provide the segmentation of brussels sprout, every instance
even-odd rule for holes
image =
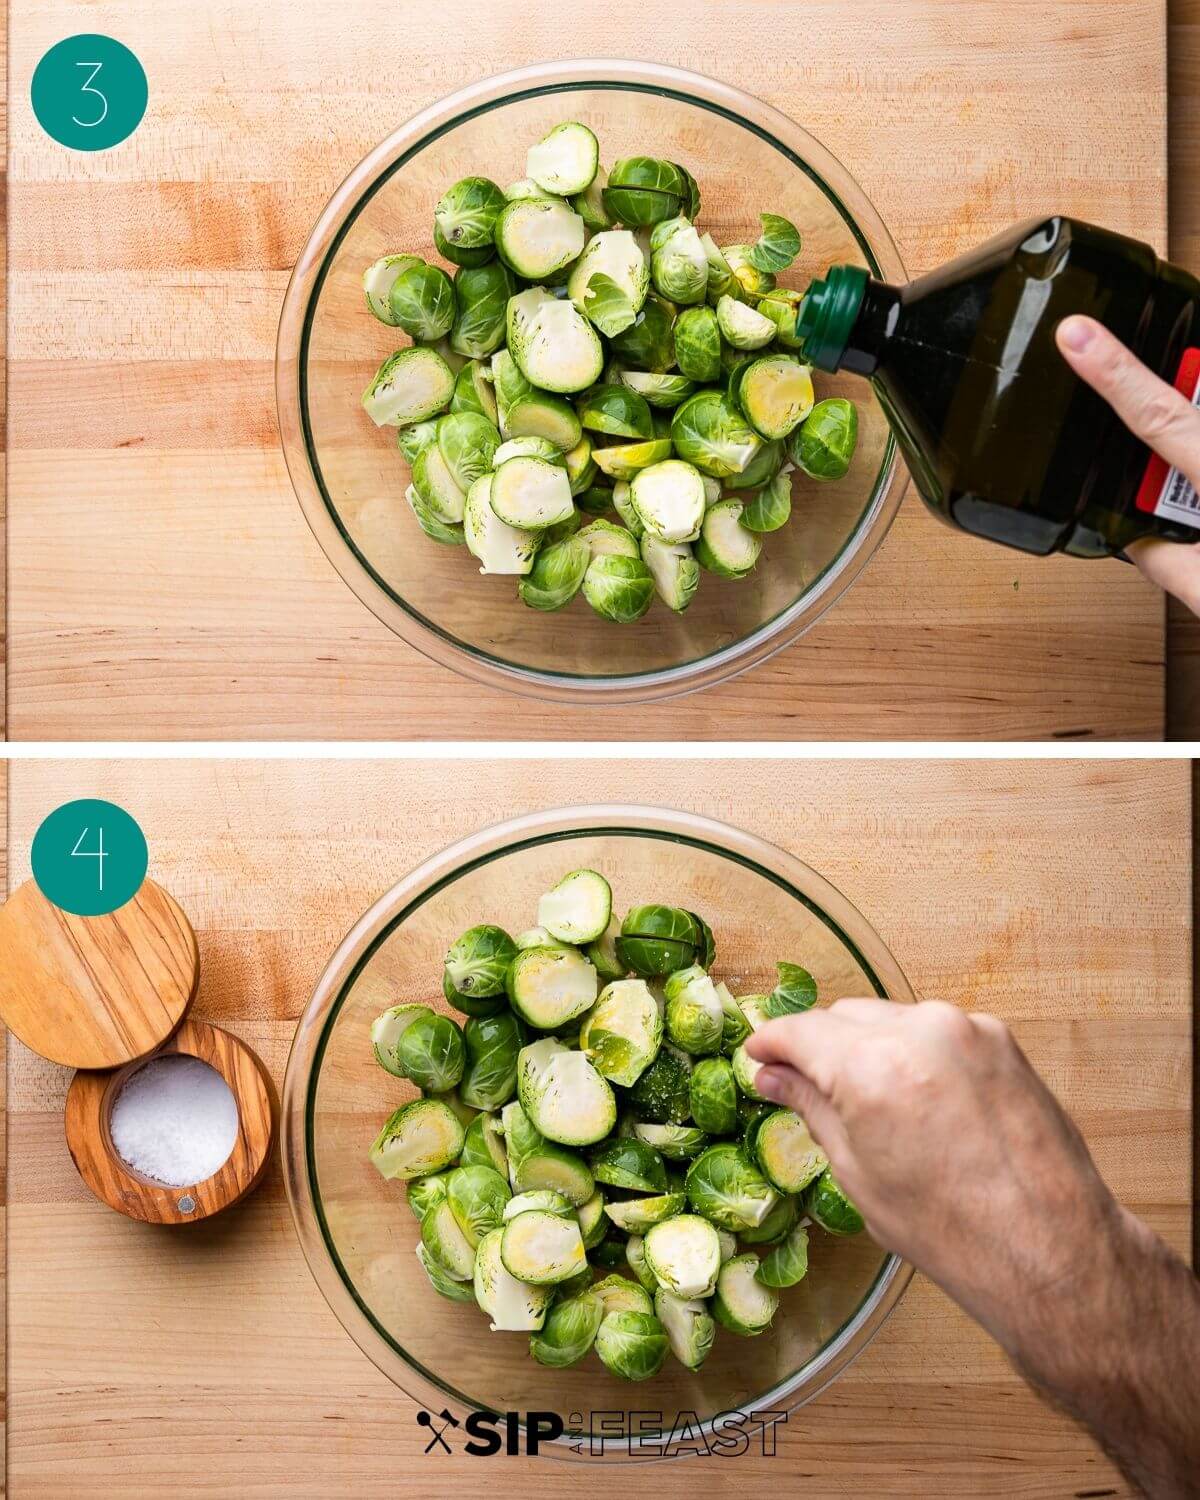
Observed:
[[[607,174],[602,165],[598,165],[591,183],[581,192],[570,196],[570,205],[583,220],[588,231],[605,231],[612,228],[612,219],[603,203],[603,190],[607,183]]]
[[[616,951],[616,940],[620,933],[620,920],[614,915],[610,915],[610,919],[603,934],[585,947],[585,955],[597,970],[599,978],[607,983],[624,977],[627,972]],[[597,542],[598,533],[590,537],[589,532],[594,532],[596,523],[586,528],[579,534],[588,538],[593,555],[604,549],[606,544]],[[607,530],[622,536],[629,535],[620,528],[603,522]],[[614,538],[610,550],[618,551],[621,545]]]
[[[652,1194],[666,1193],[667,1179],[665,1166],[659,1153],[636,1137],[628,1137],[606,1142],[590,1156],[589,1165],[595,1180],[609,1186]]]
[[[660,373],[668,371],[676,360],[674,333],[675,312],[671,306],[653,295],[648,295],[633,322],[611,338],[612,351],[628,364],[647,372]]]
[[[389,302],[391,288],[395,281],[403,272],[420,263],[420,258],[409,254],[390,254],[382,257],[369,266],[363,274],[362,283],[368,309],[380,321],[389,326],[398,326],[394,321]]]
[[[758,1280],[766,1286],[774,1288],[785,1288],[798,1284],[807,1272],[808,1260],[808,1232],[805,1226],[797,1225],[788,1232],[762,1260],[756,1274]]]
[[[639,544],[629,531],[622,527],[598,518],[583,529],[579,534],[588,541],[591,558],[603,555],[614,555],[632,557],[639,557]]]
[[[515,1169],[509,1169],[515,1190],[522,1192],[550,1189],[560,1193],[578,1208],[594,1194],[594,1182],[585,1162],[581,1156],[551,1142],[543,1140],[522,1155]]]
[[[519,597],[529,607],[546,611],[562,608],[571,601],[580,590],[592,556],[587,542],[575,535],[543,547],[538,553],[531,573],[517,584]]]
[[[715,313],[709,307],[687,307],[679,315],[674,325],[674,348],[680,376],[658,376],[640,375],[638,379],[645,381],[653,378],[680,382],[679,386],[667,388],[673,396],[678,391],[678,401],[684,400],[690,391],[690,383],[716,380],[720,374],[720,332]],[[678,403],[662,400],[662,392],[655,405],[669,405]],[[643,391],[649,401],[654,399],[648,391]]]
[[[591,1251],[591,1260],[599,1268],[612,1269],[627,1264],[625,1250],[627,1239],[614,1226],[609,1226],[604,1237]]]
[[[737,1088],[731,1064],[724,1057],[708,1057],[697,1063],[690,1076],[689,1100],[691,1115],[697,1126],[713,1135],[730,1135],[737,1127]]]
[[[671,456],[672,446],[670,438],[657,438],[653,440],[622,444],[595,449],[593,456],[597,465],[607,476],[619,481],[630,481],[642,469],[666,460]]]
[[[511,459],[519,457],[531,457],[541,459],[565,469],[564,455],[553,441],[541,435],[520,435],[507,439],[499,445],[494,456],[494,468],[498,468]]]
[[[763,1102],[763,1096],[755,1089],[755,1078],[763,1065],[749,1056],[743,1043],[736,1048],[730,1060],[736,1082],[740,1090],[749,1098],[757,1102]]]
[[[636,907],[625,916],[616,946],[618,957],[631,969],[646,978],[663,978],[678,970],[688,968],[696,962],[703,944],[703,937],[695,916],[681,909],[657,905]]]
[[[654,1299],[654,1310],[668,1338],[671,1351],[677,1360],[689,1370],[699,1370],[711,1350],[715,1337],[715,1324],[702,1298],[686,1299],[676,1296],[664,1288],[660,1288]]]
[[[484,1237],[476,1253],[474,1273],[474,1294],[479,1307],[491,1320],[491,1331],[533,1331],[542,1327],[554,1296],[553,1287],[526,1283],[513,1276],[504,1266],[501,1253],[504,1230],[499,1228]]]
[[[526,169],[528,177],[547,192],[563,196],[581,193],[590,185],[597,173],[599,156],[597,139],[591,130],[577,122],[566,122],[559,125],[528,151]]]
[[[589,1290],[578,1295],[555,1301],[551,1307],[541,1331],[530,1336],[530,1353],[535,1360],[548,1367],[562,1368],[575,1364],[586,1355],[592,1346],[604,1315],[603,1305]]]
[[[671,1048],[664,1046],[654,1061],[642,1074],[630,1092],[630,1103],[640,1118],[651,1123],[665,1124],[669,1123],[682,1124],[688,1120],[690,1108],[689,1091],[690,1068],[687,1060]]]
[[[622,480],[615,484],[612,493],[613,507],[632,535],[636,538],[641,538],[645,528],[632,503],[630,482]]]
[[[756,533],[766,533],[780,529],[791,517],[791,486],[790,467],[782,470],[745,504],[740,525]]]
[[[555,1285],[555,1303],[560,1302],[580,1296],[590,1291],[593,1278],[593,1271],[590,1263],[585,1262],[584,1266],[574,1275]]]
[[[596,1189],[589,1199],[577,1209],[577,1214],[585,1250],[591,1250],[604,1239],[608,1228],[608,1220],[604,1213],[605,1198],[601,1189]]]
[[[691,602],[699,583],[700,571],[687,542],[667,543],[647,530],[642,536],[640,550],[642,560],[649,571],[659,596],[667,607],[678,613],[685,611]]]
[[[789,289],[777,288],[758,301],[757,309],[762,315],[770,317],[776,326],[776,343],[783,348],[799,352],[803,347],[803,341],[796,332],[798,311],[803,299],[803,294]]]
[[[456,480],[441,450],[440,443],[425,445],[417,455],[412,469],[413,487],[429,515],[445,526],[454,526],[462,523],[465,512],[465,493]]]
[[[723,1018],[722,1052],[729,1056],[751,1032],[751,1026],[745,1015],[740,1002],[731,994],[724,982],[717,984],[716,988],[722,1004]]]
[[[730,288],[730,292],[743,298],[754,305],[763,297],[776,290],[775,274],[759,269],[750,259],[751,247],[743,244],[725,247],[724,257],[733,275],[736,285]]]
[[[720,298],[716,306],[717,321],[722,336],[733,348],[741,350],[756,350],[771,342],[775,336],[775,324],[746,303],[726,295]]]
[[[397,447],[410,467],[424,449],[436,443],[438,418],[433,418],[408,427],[400,428],[397,432]]]
[[[720,501],[706,512],[699,539],[695,545],[695,555],[699,564],[707,570],[723,577],[738,579],[744,577],[754,568],[761,551],[761,537],[740,524],[744,506],[736,500]]]
[[[861,1213],[846,1195],[837,1182],[830,1167],[826,1166],[807,1190],[804,1200],[804,1209],[814,1222],[831,1234],[850,1236],[862,1232],[865,1226]]]
[[[723,1143],[710,1147],[693,1162],[687,1173],[687,1198],[691,1209],[721,1227],[737,1232],[757,1227],[776,1204],[778,1194],[738,1145]]]
[[[441,1093],[455,1087],[463,1075],[465,1060],[465,1049],[463,1035],[457,1024],[449,1017],[431,1012],[427,1015],[416,1019],[402,1032],[395,1053],[395,1060],[402,1073],[424,1091]]]
[[[651,237],[651,276],[655,289],[664,297],[679,304],[696,304],[704,301],[707,289],[708,267],[706,253],[699,234],[686,217],[679,217],[657,223]]]
[[[742,367],[737,386],[737,399],[744,414],[758,433],[769,440],[786,438],[813,410],[814,399],[811,368],[789,354],[768,354]]]
[[[459,1092],[465,1103],[480,1110],[495,1111],[506,1103],[516,1094],[517,1060],[523,1039],[520,1022],[508,1011],[491,1016],[469,1019],[463,1029],[466,1060]]]
[[[622,384],[602,385],[594,386],[579,399],[578,410],[582,426],[592,431],[639,440],[651,440],[654,435],[650,409],[644,398]]]
[[[559,463],[540,458],[519,456],[505,460],[494,472],[489,494],[491,507],[500,520],[510,526],[524,531],[542,530],[568,519],[575,513],[565,468]]]
[[[469,997],[488,998],[501,995],[504,991],[508,969],[516,955],[516,948],[510,936],[496,925],[482,924],[469,929],[458,938],[448,951],[445,962],[445,975],[456,992]]]
[[[584,220],[559,198],[547,199],[520,199],[507,202],[495,221],[495,244],[501,259],[517,274],[529,280],[540,281],[569,265],[584,249],[585,231]]]
[[[361,399],[364,409],[377,426],[405,427],[423,422],[446,409],[454,392],[454,376],[445,360],[431,349],[408,348],[396,352],[383,362]]]
[[[532,570],[541,539],[539,533],[508,525],[497,516],[491,504],[492,474],[483,474],[472,483],[465,500],[463,529],[466,546],[481,564],[480,574],[491,575],[525,576]]]
[[[500,431],[504,437],[515,436],[510,432],[508,421],[510,410],[516,403],[536,394],[533,386],[526,378],[506,347],[494,352],[490,362],[490,371],[496,397]]]
[[[541,287],[533,287],[509,299],[507,306],[507,338],[509,352],[528,381],[545,391],[567,393],[585,390],[599,379],[603,366],[603,347],[595,330],[570,301],[558,299]]]
[[[450,1300],[475,1303],[475,1298],[473,1287],[470,1280],[456,1280],[435,1261],[423,1244],[418,1244],[416,1248],[417,1257],[420,1262],[433,1289],[440,1295]]]
[[[453,248],[477,249],[492,246],[496,219],[506,203],[505,195],[497,184],[484,177],[472,176],[461,179],[445,192],[435,207],[435,224],[445,242]]]
[[[417,1004],[405,1004],[392,1007],[380,1014],[372,1023],[371,1036],[375,1059],[387,1072],[397,1077],[407,1076],[400,1068],[396,1055],[396,1048],[405,1029],[416,1020],[424,1016],[433,1014],[429,1007]]]
[[[741,1237],[745,1245],[772,1245],[783,1239],[795,1225],[798,1217],[798,1201],[792,1197],[781,1197],[759,1226],[755,1228],[741,1231]]]
[[[446,273],[438,267],[420,261],[404,270],[394,281],[389,294],[389,308],[395,324],[415,339],[432,343],[448,334],[455,320],[456,300],[454,287]]]
[[[444,1171],[408,1181],[406,1197],[409,1206],[419,1222],[428,1211],[447,1196],[447,1185],[450,1172]]]
[[[668,459],[638,471],[631,481],[631,501],[646,530],[667,543],[689,542],[699,535],[706,505],[703,481],[699,471],[689,463],[676,459]]]
[[[654,1315],[635,1311],[617,1311],[605,1315],[595,1339],[595,1349],[603,1364],[614,1374],[622,1378],[638,1381],[654,1377],[663,1366],[668,1348],[668,1338],[660,1322]]]
[[[534,1210],[551,1213],[564,1218],[574,1218],[576,1211],[571,1202],[562,1194],[552,1189],[537,1189],[520,1193],[513,1197],[504,1205],[502,1219],[504,1223],[521,1213]]]
[[[514,941],[518,951],[536,947],[555,947],[555,940],[545,928],[536,926],[518,934]]]
[[[718,1236],[721,1248],[721,1260],[722,1264],[733,1257],[738,1251],[737,1238],[731,1231],[718,1227]]]
[[[671,1040],[682,1050],[695,1057],[717,1052],[720,1048],[723,1026],[723,1014],[720,999],[710,978],[698,964],[671,974],[666,981],[666,1027]]]
[[[741,997],[738,1003],[744,1018],[751,1030],[756,1029],[771,1017],[768,1009],[771,996],[758,994]]]
[[[654,1196],[605,1204],[605,1213],[617,1227],[632,1234],[643,1234],[653,1226],[681,1213],[687,1204],[683,1192],[668,1192]]]
[[[551,1030],[583,1015],[595,1002],[599,989],[597,972],[584,956],[571,946],[556,945],[525,949],[515,954],[507,974],[507,990],[510,1002],[518,1015],[536,1029]]]
[[[792,459],[804,473],[815,480],[826,481],[840,479],[847,473],[856,447],[858,428],[857,410],[853,403],[843,398],[828,398],[816,404],[797,432],[792,437],[790,451]]]
[[[811,1009],[817,999],[817,985],[811,974],[801,966],[780,961],[777,965],[778,980],[774,990],[766,1000],[765,1014],[768,1019],[788,1014],[800,1013]]]
[[[760,1261],[752,1252],[733,1257],[722,1266],[718,1277],[716,1293],[712,1303],[712,1312],[716,1320],[731,1331],[744,1336],[754,1336],[762,1332],[771,1323],[778,1305],[778,1295],[756,1278]]]
[[[701,390],[676,409],[672,425],[672,440],[678,455],[701,471],[719,479],[737,474],[744,470],[761,448],[762,441],[732,404],[724,393],[718,390]]]
[[[475,480],[491,471],[494,454],[500,445],[500,432],[490,420],[478,413],[460,412],[446,415],[439,419],[437,426],[438,449],[454,482],[464,494]]]
[[[564,877],[538,902],[538,923],[549,931],[554,939],[562,943],[581,944],[597,940],[606,929],[611,918],[612,904],[611,888],[603,876],[592,870],[575,870]]]
[[[496,252],[494,244],[473,248],[457,245],[447,240],[435,222],[433,233],[433,241],[436,251],[457,268],[477,268],[494,261]]]
[[[538,1285],[553,1285],[574,1275],[587,1263],[578,1222],[574,1218],[568,1219],[544,1210],[528,1210],[507,1221],[503,1226],[500,1253],[504,1269],[519,1280]]]
[[[548,192],[530,178],[526,177],[513,182],[503,189],[504,198],[508,202],[538,200],[554,202],[559,200],[559,195]]]
[[[498,1115],[484,1112],[478,1115],[467,1128],[460,1160],[460,1166],[490,1166],[507,1179],[508,1175],[508,1159]]]
[[[498,411],[494,387],[491,378],[489,364],[479,360],[469,360],[456,377],[450,408],[452,412],[476,412],[498,427]]]
[[[653,1312],[653,1303],[648,1290],[620,1275],[610,1275],[591,1287],[592,1294],[601,1302],[605,1314],[621,1311]]]
[[[672,409],[694,392],[693,382],[683,375],[679,375],[625,370],[620,373],[620,381],[631,391],[642,398],[649,406],[661,409]]]
[[[645,1235],[644,1248],[647,1263],[660,1285],[682,1299],[708,1297],[714,1290],[720,1265],[720,1246],[716,1229],[706,1218],[682,1212],[649,1227]]]
[[[771,481],[783,468],[786,455],[785,444],[780,440],[765,440],[742,472],[727,477],[724,482],[727,489],[757,489]]]
[[[649,283],[649,273],[643,253],[633,235],[628,230],[606,230],[594,236],[572,269],[567,284],[568,295],[577,310],[607,337],[616,337],[632,325],[643,307]]]
[[[476,1243],[468,1239],[457,1219],[447,1196],[430,1207],[421,1220],[421,1235],[422,1243],[430,1259],[453,1280],[469,1281],[473,1275]]]
[[[575,497],[577,507],[586,514],[603,518],[613,507],[613,491],[604,484],[594,483]]]
[[[447,1002],[462,1013],[469,1016],[478,1016],[493,1015],[506,1008],[506,998],[502,995],[484,997],[460,993],[455,987],[448,973],[444,971],[442,987]]]
[[[775,273],[787,269],[799,254],[801,247],[801,236],[793,224],[781,215],[765,212],[761,214],[762,231],[759,239],[747,252],[747,262],[757,270],[764,273]]]
[[[484,1235],[501,1224],[505,1216],[504,1210],[511,1197],[510,1189],[504,1178],[491,1166],[478,1165],[459,1167],[449,1174],[447,1181],[447,1202],[460,1229],[472,1249],[477,1248]]]
[[[460,1097],[456,1088],[451,1088],[443,1091],[425,1091],[425,1097],[434,1100],[444,1103],[456,1116],[464,1128],[464,1132],[478,1115],[478,1111],[464,1102]]]
[[[698,1155],[710,1143],[706,1132],[696,1127],[677,1124],[661,1124],[638,1122],[634,1128],[637,1139],[652,1147],[664,1157],[673,1161],[688,1161]]]
[[[585,433],[572,449],[564,454],[563,460],[567,473],[571,493],[574,498],[589,488],[597,475],[597,466],[593,457],[593,446],[590,438]]]
[[[632,157],[618,160],[611,169],[603,195],[605,208],[613,219],[627,225],[650,226],[675,217],[691,206],[692,191],[683,169],[668,161],[647,157]]]
[[[457,309],[455,319],[449,334],[450,347],[456,352],[470,359],[480,359],[489,356],[503,344],[505,336],[507,302],[516,290],[516,282],[510,270],[500,262],[493,261],[484,266],[460,269],[454,280]]]
[[[589,1145],[604,1138],[616,1123],[616,1101],[609,1083],[598,1073],[584,1053],[567,1049],[555,1038],[545,1038],[522,1049],[518,1067],[518,1090],[522,1108],[537,1130],[550,1141],[569,1146]]]
[[[709,234],[705,233],[701,235],[701,242],[704,247],[708,264],[707,301],[714,305],[721,296],[726,294],[741,295],[741,288],[726,257]]]
[[[580,1043],[584,1052],[602,1075],[621,1087],[632,1087],[657,1055],[662,1039],[662,1017],[652,994],[643,979],[622,979],[608,983],[585,1018],[580,1034]],[[636,1187],[643,1184],[631,1182],[623,1185]]]
[[[654,585],[652,576],[640,557],[623,556],[609,553],[593,557],[585,573],[583,584],[584,596],[593,609],[604,618],[619,623],[632,623],[646,613],[653,599]]]

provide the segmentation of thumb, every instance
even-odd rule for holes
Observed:
[[[754,1078],[754,1088],[766,1099],[790,1109],[803,1119],[817,1143],[833,1160],[840,1155],[846,1143],[845,1131],[829,1099],[803,1074],[783,1064],[774,1063],[760,1067]]]
[[[1146,578],[1181,601],[1195,614],[1200,615],[1200,547],[1194,544],[1170,542],[1159,538],[1147,538],[1128,545],[1125,550],[1129,556]]]

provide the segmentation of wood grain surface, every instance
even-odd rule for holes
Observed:
[[[32,122],[26,85],[38,57],[53,40],[96,23],[93,4],[50,1],[13,7],[12,78],[10,733],[16,738],[363,737],[691,738],[1157,736],[1163,731],[1162,600],[1127,567],[1027,559],[953,535],[911,500],[864,578],[803,641],[743,679],[707,694],[629,713],[558,709],[474,688],[425,662],[382,627],[343,585],[306,531],[277,449],[271,375],[276,320],[289,269],[327,196],[353,164],[408,114],[477,76],[548,56],[647,55],[727,78],[788,111],[848,164],[889,224],[911,273],[924,270],[1027,214],[1064,209],[1165,244],[1164,9],[1161,0],[876,0],[783,6],[773,0],[677,0],[578,8],[567,28],[551,0],[445,1],[434,27],[414,0],[388,12],[389,45],[377,45],[379,9],[363,0],[266,6],[240,0],[109,0],[104,28],[135,48],[150,73],[151,107],[131,140],[94,158],[61,151]]]
[[[147,832],[154,876],[176,894],[198,927],[203,971],[195,1012],[245,1037],[281,1081],[293,1025],[331,951],[369,903],[421,859],[485,824],[537,807],[620,799],[691,809],[738,824],[786,846],[834,881],[884,937],[917,991],[1000,1013],[1081,1125],[1103,1173],[1120,1198],[1186,1254],[1189,1217],[1189,808],[1187,767],[1180,763],[609,761],[496,763],[183,761],[163,764],[25,761],[11,766],[9,855],[14,879],[25,876],[30,838],[44,812],[72,795],[105,796],[131,809]],[[456,1484],[548,1498],[584,1476],[514,1458],[490,1468],[428,1456],[413,1405],[361,1356],[320,1299],[293,1234],[276,1164],[247,1204],[183,1236],[126,1221],[97,1204],[79,1181],[64,1145],[61,1112],[70,1075],[10,1043],[10,1480],[15,1496],[203,1495],[348,1497],[446,1494]],[[987,1337],[919,1276],[894,1316],[851,1371],[786,1425],[777,1458],[605,1473],[606,1491],[631,1500],[650,1482],[662,1496],[755,1494],[778,1484],[809,1495],[1054,1497],[1129,1492],[1083,1434],[1031,1396]]]
[[[115,1068],[144,1056],[164,1042],[180,1021],[195,992],[198,976],[196,937],[184,913],[168,893],[148,879],[128,903],[105,916],[79,917],[51,904],[33,880],[27,880],[0,909],[0,1016],[9,1029],[42,1057],[75,1068]]]

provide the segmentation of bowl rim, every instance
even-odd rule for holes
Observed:
[[[891,950],[858,909],[815,869],[780,847],[732,825],[685,811],[637,804],[598,804],[554,808],[521,815],[472,833],[425,859],[382,895],[357,919],[330,958],[297,1022],[285,1072],[279,1137],[285,1187],[292,1220],[309,1270],[328,1305],[360,1350],[413,1400],[432,1409],[450,1402],[459,1413],[473,1410],[469,1398],[412,1359],[379,1324],[345,1272],[328,1231],[320,1199],[312,1139],[316,1088],[325,1047],[351,986],[378,948],[415,909],[466,873],[510,853],[558,840],[618,834],[657,838],[701,848],[743,865],[785,890],[834,931],[884,998],[912,1004],[916,997]],[[884,1252],[883,1263],[858,1308],[805,1366],[752,1402],[758,1417],[746,1430],[764,1429],[822,1392],[870,1343],[904,1294],[914,1268],[894,1253]],[[565,1434],[546,1449],[557,1456],[631,1460],[671,1442],[668,1433],[623,1438],[619,1453],[589,1454],[587,1436]],[[707,1439],[717,1416],[699,1425]],[[394,1372],[397,1358],[405,1368],[403,1381]]]
[[[889,531],[909,482],[890,429],[869,500],[837,553],[798,599],[750,633],[689,662],[651,671],[595,678],[523,666],[464,643],[399,597],[350,537],[326,488],[313,442],[307,396],[307,358],[312,321],[326,275],[342,241],[365,206],[390,176],[433,140],[468,118],[511,101],[586,88],[646,92],[707,109],[760,136],[821,188],[856,241],[871,273],[899,283],[907,278],[892,237],[860,185],[829,150],[786,115],[752,95],[702,74],[656,63],[617,59],[565,59],[519,68],[475,82],[420,110],[365,156],[336,189],[316,223],[294,267],[281,308],[275,362],[278,427],[287,468],[305,519],[331,564],[364,605],[406,643],[435,662],[477,682],[553,702],[634,703],[663,699],[716,685],[773,656],[811,627],[857,578]],[[844,201],[850,196],[863,205],[852,216]]]

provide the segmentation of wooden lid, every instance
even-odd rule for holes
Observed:
[[[53,906],[30,879],[0,907],[0,1017],[27,1046],[50,1061],[81,1069],[111,1069],[141,1058],[162,1044],[178,1026],[195,992],[200,971],[196,937],[184,913],[165,891],[148,879],[126,905],[103,917],[78,917]]]

